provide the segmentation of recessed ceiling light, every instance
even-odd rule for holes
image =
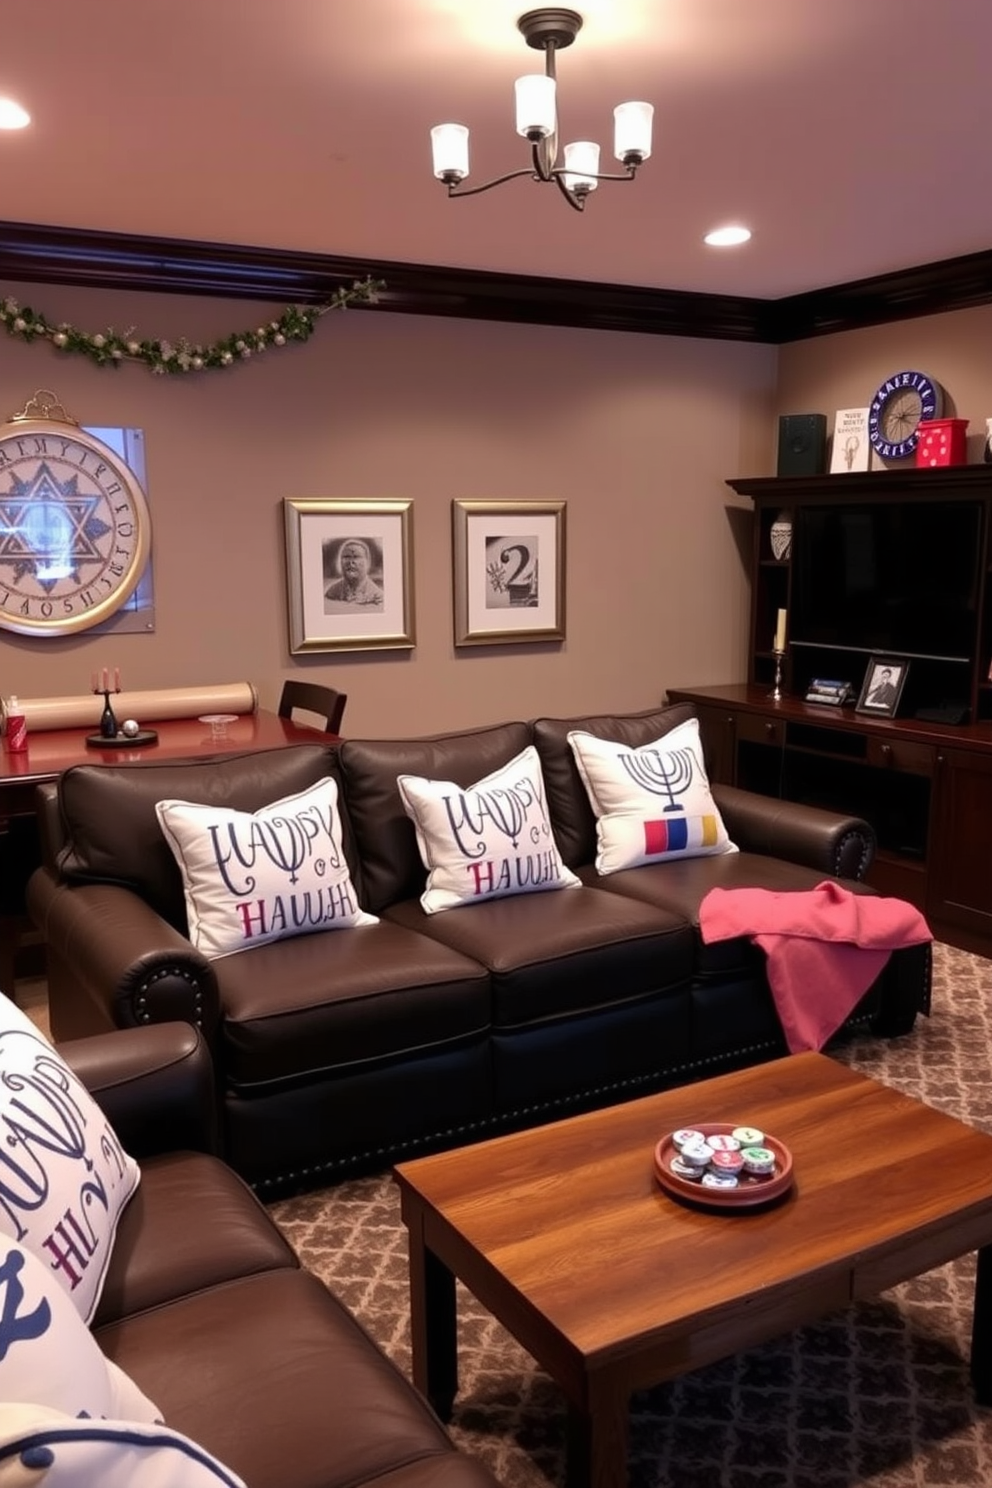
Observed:
[[[13,130],[24,128],[31,122],[30,115],[18,104],[12,99],[0,97],[0,129]]]
[[[705,235],[704,241],[707,245],[721,247],[736,246],[747,242],[751,236],[750,230],[740,225],[728,225],[711,231]]]

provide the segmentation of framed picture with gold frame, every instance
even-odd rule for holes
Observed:
[[[290,647],[292,654],[383,648],[410,649],[415,645],[412,562],[412,505],[411,501],[373,500],[317,500],[286,498],[283,503],[284,515]]]
[[[565,635],[565,502],[455,500],[452,504],[454,583],[454,636],[456,646],[563,640]]]

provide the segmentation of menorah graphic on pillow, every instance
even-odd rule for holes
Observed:
[[[620,755],[619,760],[632,781],[650,795],[668,798],[662,809],[662,819],[643,821],[644,849],[647,856],[716,846],[719,839],[719,822],[715,812],[691,816],[687,815],[683,798],[694,778],[702,775],[697,757],[691,748],[684,747],[666,751],[651,749]]]
[[[669,804],[662,808],[667,813],[684,811],[681,797],[690,785],[698,767],[697,761],[691,748],[679,748],[671,751],[643,750],[619,756],[620,761],[632,780],[644,790],[654,795],[667,796]]]

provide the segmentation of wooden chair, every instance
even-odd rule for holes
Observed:
[[[278,708],[279,717],[292,718],[295,710],[299,709],[324,718],[324,731],[334,734],[340,733],[340,727],[347,699],[347,695],[327,686],[319,684],[290,679],[285,681]]]

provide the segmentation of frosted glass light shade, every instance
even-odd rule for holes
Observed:
[[[598,183],[595,177],[599,171],[600,147],[596,142],[580,141],[565,145],[564,156],[565,170],[562,183],[571,191],[587,192],[596,189]]]
[[[437,179],[464,179],[469,173],[469,160],[468,147],[469,131],[467,127],[459,124],[448,123],[435,126],[431,129],[433,172]]]
[[[556,131],[556,85],[554,79],[543,75],[528,75],[515,80],[516,109],[516,132],[524,138],[547,138]]]
[[[0,129],[7,130],[16,130],[26,127],[31,121],[30,115],[14,100],[5,97],[0,99]]]
[[[626,156],[636,156],[642,161],[648,159],[651,153],[653,115],[654,111],[653,105],[645,102],[633,101],[621,104],[614,109],[615,131],[614,152],[617,159],[623,161]]]

